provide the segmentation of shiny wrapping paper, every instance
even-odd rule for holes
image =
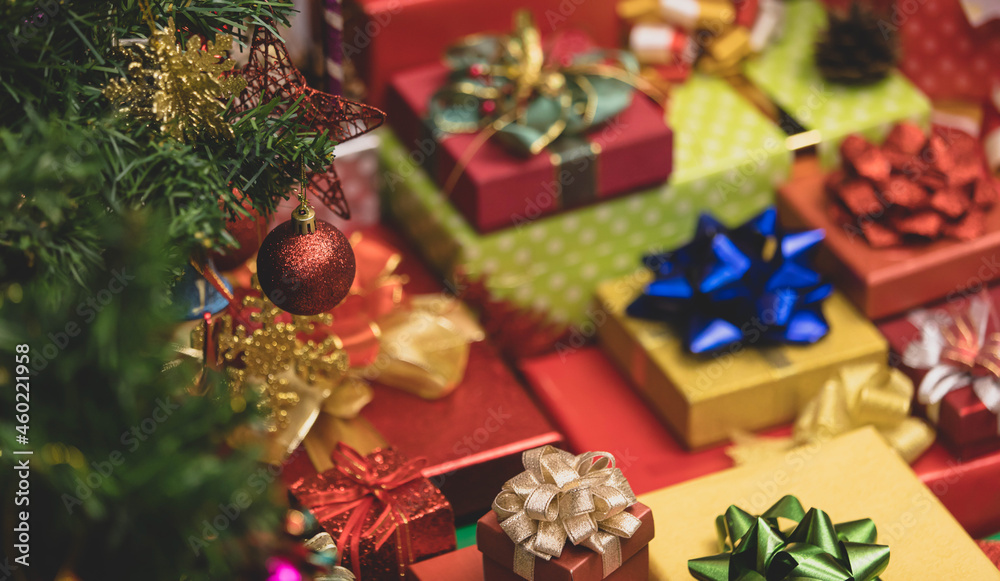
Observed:
[[[826,238],[816,260],[818,267],[838,283],[838,287],[871,319],[879,319],[898,314],[941,298],[961,294],[968,286],[983,285],[1000,276],[1000,267],[994,266],[992,260],[1000,249],[1000,205],[993,206],[985,215],[984,235],[972,241],[939,240],[920,245],[875,249],[854,231],[840,227],[839,222],[830,211],[830,202],[824,187],[824,174],[816,160],[804,159],[796,163],[792,177],[778,192],[777,203],[780,221],[788,228],[822,228],[826,230]]]
[[[492,138],[475,151],[478,133],[432,135],[426,120],[431,97],[448,82],[448,71],[443,64],[432,64],[396,75],[392,80],[386,103],[395,131],[407,148],[420,153],[413,158],[422,160],[425,168],[439,186],[447,184],[456,166],[465,161],[471,148],[476,153],[469,159],[449,196],[451,203],[479,233],[521,226],[543,216],[627,194],[664,183],[672,170],[672,132],[665,122],[663,111],[640,93],[634,94],[631,105],[615,117],[581,135],[578,141],[589,146],[588,157],[560,163],[553,146],[537,155],[525,157],[514,154]]]
[[[665,323],[635,319],[624,314],[625,309],[651,277],[646,271],[599,285],[596,297],[598,308],[607,313],[607,322],[598,329],[598,338],[604,350],[660,414],[675,434],[690,448],[699,448],[728,439],[734,430],[757,430],[791,422],[841,366],[850,363],[884,362],[888,346],[876,329],[840,293],[834,293],[822,306],[830,327],[829,335],[813,345],[759,345],[750,340],[714,356],[693,355],[686,350],[677,329]]]
[[[858,230],[871,246],[878,248],[911,244],[916,245],[942,238],[973,240],[983,235],[985,226],[984,215],[997,201],[997,181],[987,174],[982,146],[976,138],[962,131],[936,125],[929,136],[913,123],[899,123],[892,129],[880,147],[857,135],[848,136],[840,145],[842,168],[827,175],[826,185],[834,204],[829,210],[840,217],[840,228]]]
[[[520,454],[525,450],[547,444],[559,445],[563,438],[528,395],[492,345],[484,341],[471,344],[464,378],[451,394],[438,400],[428,400],[375,382],[373,399],[360,412],[361,422],[328,421],[317,426],[318,434],[328,449],[340,438],[358,438],[360,448],[389,444],[410,458],[426,458],[427,464],[421,473],[445,493],[459,521],[477,517],[490,508],[497,482],[503,482],[521,471]],[[440,292],[441,284],[416,257],[412,256],[397,235],[385,228],[380,227],[364,231],[365,237],[375,237],[403,251],[397,272],[408,277],[407,292],[418,293]],[[306,454],[295,454],[286,465],[284,478],[290,482],[317,471]]]
[[[997,415],[991,412],[976,394],[971,384],[967,383],[944,396],[940,403],[932,407],[917,405],[935,424],[941,440],[954,455],[963,460],[1000,450],[1000,438]],[[888,340],[893,359],[899,362],[899,368],[918,385],[929,371],[906,366],[901,357],[911,343],[921,338],[919,331],[904,315],[881,323],[878,328]],[[941,310],[951,312],[959,312],[967,308],[971,297],[958,295],[950,300],[928,306],[927,311]],[[993,287],[987,296],[996,305],[1000,300],[1000,287]]]
[[[631,538],[621,540],[622,565],[608,576],[604,578],[601,555],[588,548],[567,543],[560,557],[547,560],[535,558],[534,581],[598,581],[602,579],[613,581],[641,581],[648,578],[648,555],[647,546],[654,536],[653,512],[643,504],[636,504],[625,511],[640,519],[643,523]],[[476,539],[477,545],[483,556],[484,574],[485,581],[502,581],[522,579],[513,572],[515,545],[500,526],[495,513],[491,511],[478,521]]]
[[[376,484],[369,488],[369,497],[375,499],[352,539],[338,543],[343,566],[361,574],[360,578],[371,580],[401,579],[405,572],[405,564],[455,550],[454,516],[447,500],[426,478],[418,477],[393,488],[384,491]],[[339,496],[349,497],[360,481],[335,469],[304,478],[292,484],[290,491],[317,519],[322,527],[335,539],[340,539],[345,527],[351,526],[357,512],[346,508],[345,503],[330,499]],[[378,448],[366,456],[374,479],[386,478],[403,468],[409,460],[396,450]],[[396,525],[395,531],[378,547],[380,527],[375,527],[389,502],[391,505],[391,518]],[[360,563],[353,562],[350,546],[355,542],[359,543]],[[365,535],[373,527],[374,532]]]
[[[892,559],[881,579],[885,581],[911,581],[919,579],[973,579],[986,581],[1000,579],[1000,573],[929,490],[919,482],[910,469],[873,429],[866,428],[760,464],[736,468],[642,496],[639,500],[651,507],[659,524],[657,534],[650,545],[651,563],[650,579],[658,581],[686,581],[691,579],[686,560],[718,553],[715,518],[733,503],[756,515],[762,512],[783,496],[794,493],[806,506],[822,507],[836,523],[871,517],[878,530],[878,542],[890,546]]]
[[[506,26],[517,8],[530,8],[537,21],[544,24],[547,31],[555,29],[578,29],[584,31],[602,46],[616,46],[618,37],[618,26],[613,2],[568,2],[564,0],[533,0],[478,2],[462,0],[349,0],[344,5],[346,20],[344,26],[343,55],[352,61],[360,77],[368,87],[367,102],[379,106],[383,105],[389,79],[397,72],[416,66],[436,62],[445,48],[460,37],[474,33],[495,31]]]

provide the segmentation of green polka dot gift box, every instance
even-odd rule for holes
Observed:
[[[827,12],[818,0],[788,0],[783,37],[760,56],[747,62],[743,74],[763,93],[806,129],[817,132],[819,157],[826,167],[837,165],[839,143],[848,135],[858,133],[875,142],[880,142],[898,121],[911,120],[925,127],[929,126],[931,107],[930,101],[896,69],[884,79],[866,86],[848,86],[828,81],[823,78],[815,63],[815,48],[817,39],[827,26]]]
[[[674,129],[674,170],[667,184],[629,196],[555,215],[539,217],[526,210],[524,218],[511,228],[481,235],[457,211],[421,167],[420,152],[406,150],[395,135],[388,133],[381,153],[384,207],[432,266],[447,277],[460,272],[484,283],[495,298],[509,301],[518,306],[547,313],[552,323],[584,324],[597,283],[635,271],[642,253],[678,245],[692,235],[698,214],[707,209],[724,222],[738,224],[773,202],[775,188],[790,172],[792,156],[785,146],[785,135],[724,81],[697,75],[676,89],[671,98],[667,124]]]

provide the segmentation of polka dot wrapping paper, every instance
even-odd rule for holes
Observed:
[[[775,187],[787,177],[792,161],[781,130],[721,80],[696,75],[673,93],[668,121],[674,132],[674,171],[667,185],[569,212],[524,223],[508,229],[483,235],[476,233],[423,170],[407,158],[408,153],[394,136],[388,133],[382,153],[384,206],[435,269],[449,276],[461,269],[473,278],[483,277],[490,292],[519,306],[548,313],[553,321],[580,325],[588,320],[588,309],[598,282],[638,270],[642,253],[678,246],[692,234],[699,211],[708,209],[728,224],[740,223],[773,202]]]
[[[972,26],[959,0],[898,0],[896,8],[902,52],[900,69],[932,100],[982,100],[988,98],[991,88],[1000,82],[1000,20],[990,20],[977,27]]]
[[[780,40],[758,58],[747,63],[745,73],[751,82],[807,129],[818,131],[820,135],[819,156],[826,166],[837,164],[839,142],[849,134],[858,133],[873,141],[879,142],[898,121],[911,120],[925,127],[929,126],[931,106],[929,101],[905,76],[895,71],[878,83],[862,87],[851,87],[828,82],[821,75],[815,64],[815,46],[817,37],[826,27],[826,10],[823,4],[815,0],[791,0],[786,3],[786,27]]]

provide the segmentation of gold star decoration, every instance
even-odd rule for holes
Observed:
[[[235,67],[235,62],[225,56],[232,47],[231,35],[220,34],[201,51],[199,36],[191,36],[184,47],[175,42],[175,21],[171,18],[167,28],[154,31],[146,45],[136,44],[129,47],[131,60],[127,67],[127,78],[111,80],[102,93],[116,105],[118,112],[137,121],[154,120],[159,123],[161,132],[183,141],[206,137],[217,139],[234,137],[232,127],[223,117],[226,104],[224,99],[241,92],[246,85],[245,80],[237,75],[225,75]]]

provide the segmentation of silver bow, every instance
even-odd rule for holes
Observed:
[[[642,521],[624,510],[636,503],[636,497],[610,452],[592,452],[576,455],[548,446],[525,451],[522,459],[526,470],[505,483],[502,490],[494,500],[493,507],[502,528],[515,544],[514,572],[529,581],[533,580],[535,556],[546,560],[560,556],[567,539],[574,544],[586,547],[601,555],[605,577],[617,569],[622,563],[620,538],[631,538],[640,527]]]
[[[955,329],[965,330],[964,339],[974,344],[982,352],[977,359],[996,360],[1000,354],[985,351],[995,350],[996,341],[987,337],[987,328],[992,312],[991,302],[983,297],[975,297],[970,302],[967,312],[959,317],[952,317],[942,312],[933,313],[923,310],[914,311],[907,318],[920,332],[920,339],[907,346],[902,359],[903,363],[912,368],[928,370],[917,391],[918,402],[930,406],[936,406],[950,392],[971,384],[975,393],[991,412],[998,415],[997,431],[1000,435],[1000,377],[993,373],[978,377],[971,373],[971,365],[958,365],[943,356],[948,348],[956,342]],[[937,412],[937,407],[932,407],[930,413],[933,417]]]

